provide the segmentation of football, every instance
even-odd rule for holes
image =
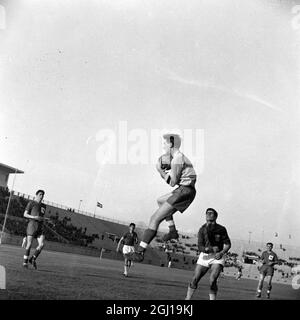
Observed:
[[[161,169],[166,170],[170,170],[171,168],[171,156],[168,154],[163,154],[159,159],[161,165]]]

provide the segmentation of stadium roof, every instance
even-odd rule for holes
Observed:
[[[0,173],[1,171],[9,174],[14,173],[18,173],[22,174],[25,172],[16,168],[14,168],[10,166],[0,163]]]

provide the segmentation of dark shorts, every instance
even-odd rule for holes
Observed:
[[[259,272],[260,270],[260,274],[262,274],[264,276],[273,276],[274,272],[274,268],[270,266],[266,265],[264,265],[260,268]]]
[[[42,235],[44,234],[44,227],[42,223],[38,223],[34,221],[30,221],[28,224],[27,229],[27,236],[33,236],[34,238],[38,238]]]
[[[176,209],[182,213],[186,210],[193,201],[195,197],[196,193],[196,191],[194,187],[186,186],[179,186],[179,187],[175,189],[172,193],[172,195],[166,201]]]

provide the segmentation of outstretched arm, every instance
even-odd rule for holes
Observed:
[[[118,243],[116,251],[118,252],[120,248],[120,246],[124,239],[124,237],[121,237],[121,238]]]

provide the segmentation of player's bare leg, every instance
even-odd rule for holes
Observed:
[[[41,235],[41,236],[37,238],[38,244],[38,245],[33,255],[32,256],[29,260],[29,261],[33,266],[36,270],[37,268],[36,259],[37,259],[41,252],[44,246],[44,242],[45,238],[44,235]]]
[[[25,250],[24,260],[23,263],[23,267],[28,268],[28,264],[30,252],[32,244],[33,238],[32,236],[28,235],[27,238]]]
[[[173,193],[169,193],[167,194],[166,194],[162,196],[157,199],[158,206],[161,207],[167,200],[172,194]]]
[[[194,293],[197,288],[199,282],[202,277],[206,274],[209,269],[210,268],[205,267],[201,265],[196,265],[194,273],[192,280],[188,286],[187,292],[185,300],[191,300],[192,297]]]
[[[211,272],[209,280],[210,284],[210,291],[209,296],[210,300],[216,300],[217,292],[218,290],[217,281],[223,269],[223,266],[220,264],[212,264],[211,267]]]
[[[176,240],[180,237],[179,236],[175,226],[175,223],[173,219],[173,214],[165,218],[169,228],[169,233],[165,235],[164,234],[163,241],[165,241],[166,242],[173,239]],[[172,193],[168,193],[168,194],[162,196],[157,199],[158,206],[161,207],[167,200],[171,195],[172,197]]]
[[[268,300],[270,298],[270,294],[272,289],[272,280],[273,276],[267,276],[267,287],[268,285],[267,290],[267,296]]]
[[[124,273],[123,274],[126,278],[128,275],[128,269],[126,269],[130,267],[129,266],[130,260],[125,257],[124,264]]]
[[[257,295],[256,295],[259,299],[261,296],[261,294],[263,286],[265,276],[262,274],[260,274],[260,277],[257,290]]]
[[[155,213],[151,216],[149,224],[148,229],[146,229],[143,235],[142,241],[141,241],[137,250],[137,251],[131,254],[128,254],[127,258],[134,261],[141,262],[143,261],[144,257],[144,253],[148,246],[154,238],[156,236],[158,228],[161,222],[167,217],[175,213],[177,210],[170,205],[169,203],[165,202],[159,207]]]

